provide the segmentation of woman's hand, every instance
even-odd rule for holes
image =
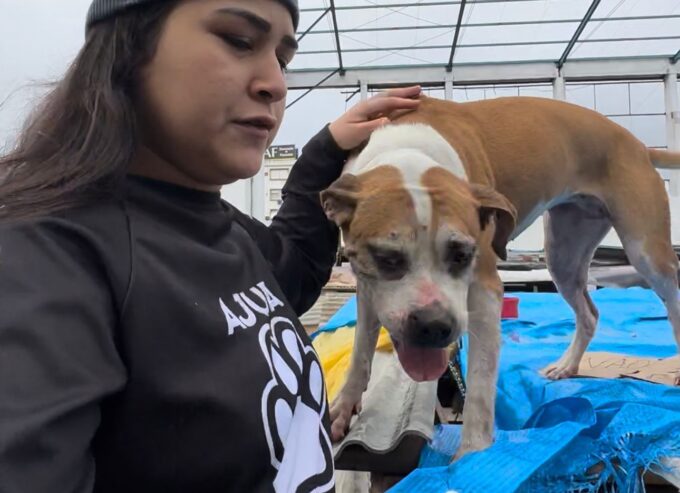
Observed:
[[[407,87],[387,90],[355,105],[336,120],[330,124],[329,129],[339,147],[345,150],[350,150],[358,146],[369,138],[372,132],[391,121],[386,115],[396,111],[405,110],[409,111],[417,108],[420,102],[418,98],[421,92],[420,86]]]

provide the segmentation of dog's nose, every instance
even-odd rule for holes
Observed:
[[[431,347],[442,347],[446,346],[452,342],[452,335],[457,334],[458,332],[457,324],[453,316],[446,314],[442,309],[436,309],[426,308],[413,311],[408,315],[407,327],[408,339],[410,343],[418,346]]]

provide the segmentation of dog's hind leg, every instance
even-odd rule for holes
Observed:
[[[672,247],[670,242],[660,241],[656,239],[648,238],[644,240],[630,239],[623,241],[626,253],[630,261],[664,303],[677,345],[680,351],[680,299],[678,295],[678,259]],[[680,385],[680,367],[675,379],[675,385]]]
[[[648,173],[645,168],[638,173],[646,172],[648,176],[640,177],[635,183],[634,188],[629,189],[626,198],[622,197],[611,205],[614,226],[620,237],[630,263],[634,266],[664,303],[677,345],[680,349],[680,299],[678,295],[678,258],[672,247],[670,224],[670,213],[667,195],[661,179],[650,166]],[[680,373],[676,378],[676,385],[680,385]]]
[[[559,360],[542,371],[548,378],[555,379],[567,378],[577,373],[580,361],[595,332],[598,319],[598,312],[587,290],[588,271],[594,252],[611,227],[610,218],[598,200],[585,197],[572,202],[555,206],[544,215],[546,262],[556,287],[575,313],[576,321],[576,331],[568,348]]]

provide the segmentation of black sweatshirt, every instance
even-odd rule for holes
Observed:
[[[128,177],[123,198],[28,221],[0,226],[0,493],[143,492],[260,492],[331,491],[333,470],[326,395],[319,362],[297,317],[312,305],[329,276],[338,240],[337,229],[325,219],[317,194],[338,176],[346,155],[337,147],[326,127],[305,148],[284,189],[284,201],[271,226],[266,227],[223,202],[217,193],[202,192],[148,179]]]

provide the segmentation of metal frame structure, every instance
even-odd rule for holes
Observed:
[[[420,65],[385,67],[366,67],[347,69],[345,74],[341,76],[336,72],[333,76],[327,77],[331,71],[325,69],[292,71],[286,75],[289,89],[305,89],[321,87],[330,88],[357,88],[362,81],[373,87],[385,87],[415,83],[425,86],[443,86],[448,78],[454,85],[466,85],[504,83],[532,83],[551,82],[559,77],[575,81],[661,79],[669,73],[678,73],[680,66],[669,57],[627,58],[622,57],[617,59],[595,59],[566,61],[560,69],[553,61],[506,63],[465,64],[454,65],[453,73],[448,77],[445,66]],[[323,83],[319,84],[320,79],[327,78]]]
[[[348,100],[358,93],[363,100],[373,89],[417,83],[424,87],[443,87],[446,99],[452,99],[455,86],[552,84],[554,99],[566,100],[566,82],[646,80],[663,81],[666,113],[666,140],[669,148],[680,150],[680,105],[678,93],[678,75],[680,71],[680,0],[665,10],[636,10],[642,15],[631,15],[631,10],[616,16],[612,15],[620,6],[631,0],[619,0],[612,9],[613,0],[581,0],[576,8],[576,0],[416,0],[412,2],[383,0],[306,0],[301,0],[301,15],[305,16],[307,27],[298,34],[300,56],[314,57],[327,63],[336,55],[338,63],[325,66],[313,63],[312,68],[291,69],[287,75],[288,88],[304,92],[287,105],[291,106],[317,88],[351,89]],[[462,61],[456,59],[461,50],[530,49],[534,46],[553,46],[560,54],[554,58],[513,61]],[[627,54],[591,58],[575,55],[576,47],[621,45],[626,47],[661,42],[670,46],[669,53]],[[450,17],[422,22],[407,21],[404,25],[375,22],[350,22],[353,14],[362,15],[364,19],[374,12],[376,20],[390,16],[392,20],[405,10],[430,7],[437,10],[452,7]],[[369,63],[351,65],[352,55],[369,52],[399,55],[406,50],[410,53],[439,53],[442,59],[431,63],[411,63],[419,56],[393,58],[406,60],[403,64]],[[504,37],[501,29],[548,29],[552,26],[559,27],[559,39],[529,38]],[[564,2],[562,12],[582,12],[581,16],[568,15],[524,18],[512,10],[523,5],[525,10],[545,10],[547,4]],[[405,41],[409,32],[441,34],[437,38],[452,34],[451,44],[418,42],[409,46]],[[468,29],[494,29],[492,39],[482,37],[474,42],[461,40]],[[503,15],[472,18],[474,7],[485,4],[495,12],[500,9],[511,14],[505,19]],[[384,45],[367,43],[354,38],[370,39],[388,31],[405,34],[391,37],[395,43]],[[636,22],[645,22],[652,26],[673,24],[671,29],[661,33],[652,28],[643,34],[633,27]],[[680,172],[675,172],[671,181],[671,195],[680,195]],[[620,32],[610,28],[615,22],[623,23]],[[319,42],[319,36],[327,36],[325,45]],[[575,26],[570,36],[564,27]],[[594,35],[602,26],[607,33]],[[323,19],[328,20],[328,28],[320,24]]]
[[[452,72],[453,62],[462,24],[466,4],[466,0],[462,0],[459,8],[458,19],[455,28],[454,36],[451,48],[449,59],[446,68],[446,72]]]
[[[600,3],[600,0],[594,0],[583,18],[580,23],[576,31],[573,35],[563,53],[557,63],[557,67],[558,69],[562,68],[564,64],[572,50],[576,42],[580,36],[596,10]]]
[[[563,19],[541,20],[497,21],[499,22],[466,22],[463,27],[490,27],[519,26],[526,25],[537,26],[549,24],[577,24],[583,21],[581,18],[567,18]],[[591,18],[588,22],[636,21],[637,20],[661,20],[680,19],[680,14],[669,14],[667,15],[623,16],[614,18],[606,17]],[[446,29],[455,29],[457,24],[441,24],[437,25],[427,25],[399,26],[390,28],[391,31],[402,30],[406,30],[410,31],[417,30]],[[387,28],[373,27],[363,27],[361,28],[351,28],[338,30],[340,34],[385,31]],[[333,34],[335,30],[316,30],[315,34]],[[330,9],[326,9],[320,17],[323,17]]]
[[[305,36],[310,33],[322,19],[331,11],[331,7],[327,7],[323,12],[304,32],[300,33],[297,39],[298,44]]]
[[[581,18],[521,19],[497,20],[485,22],[464,21],[465,14],[477,5],[492,4],[510,11],[520,5],[547,4],[546,0],[425,0],[410,2],[375,0],[352,1],[342,0],[316,0],[317,7],[306,7],[304,0],[300,2],[302,15],[314,15],[315,21],[300,36],[301,44],[299,56],[337,54],[337,64],[290,70],[287,77],[290,89],[313,89],[319,87],[360,87],[362,82],[372,87],[415,82],[429,85],[470,84],[495,82],[537,82],[554,81],[559,75],[568,79],[590,80],[633,78],[661,78],[670,73],[678,73],[677,63],[680,59],[680,49],[663,55],[610,57],[604,58],[573,58],[573,51],[576,44],[658,41],[671,41],[680,48],[680,14],[676,13],[677,8],[663,14],[613,16],[602,8],[607,1],[593,0]],[[383,26],[369,23],[347,28],[338,22],[338,13],[347,15],[369,11],[388,12],[392,16],[410,8],[444,7],[458,7],[456,23],[431,23]],[[541,27],[566,24],[578,24],[570,39],[512,41],[508,40],[472,43],[461,42],[461,33],[468,28]],[[464,48],[529,47],[543,45],[564,45],[559,58],[514,62],[456,63],[455,58],[458,50]],[[357,34],[406,31],[425,31],[434,29],[449,30],[454,34],[451,45],[422,43],[348,48],[341,46],[342,38]],[[677,21],[678,29],[667,35],[582,37],[585,30],[592,23],[606,24],[611,22],[660,21]],[[342,55],[366,52],[397,54],[405,50],[418,51],[446,49],[449,56],[438,63],[383,65],[372,64],[351,66]],[[334,36],[334,49],[319,48],[318,43],[309,39],[309,34]],[[330,12],[332,19],[332,29],[319,29],[319,23]],[[568,2],[573,0],[552,0],[553,3]]]
[[[338,71],[341,76],[345,74],[345,69],[343,64],[342,55],[342,51],[339,36],[339,32],[335,5],[334,0],[330,0],[330,9],[332,17],[336,48],[338,59]]]

